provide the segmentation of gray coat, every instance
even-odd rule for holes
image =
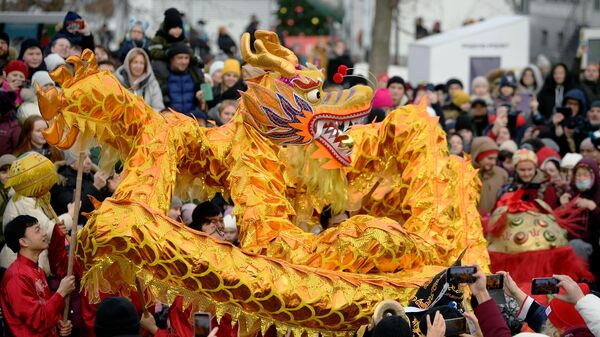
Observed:
[[[137,95],[143,97],[144,101],[155,110],[159,112],[165,110],[162,93],[159,84],[154,75],[148,55],[140,48],[134,48],[130,50],[125,59],[123,65],[118,68],[115,73],[116,78],[126,87],[130,89],[137,84],[137,89],[132,90]],[[135,50],[142,51],[146,61],[146,70],[144,74],[133,83],[130,82],[131,77],[129,68],[130,58],[132,54]]]

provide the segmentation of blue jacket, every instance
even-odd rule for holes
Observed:
[[[196,85],[189,71],[182,73],[176,73],[172,71],[169,71],[169,75],[167,79],[167,90],[169,99],[168,106],[178,112],[189,115],[196,111],[198,103],[195,96],[196,91],[199,90],[199,85]]]

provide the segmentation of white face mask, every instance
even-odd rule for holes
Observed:
[[[591,179],[587,179],[583,180],[577,180],[575,183],[577,189],[581,191],[586,191],[590,189],[591,189],[593,182]]]

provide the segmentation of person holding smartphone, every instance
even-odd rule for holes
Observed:
[[[65,16],[62,27],[51,39],[50,45],[53,45],[56,40],[60,38],[65,38],[69,41],[71,45],[81,47],[82,50],[89,49],[93,51],[95,46],[94,41],[94,37],[88,24],[79,14],[73,11],[69,11]]]

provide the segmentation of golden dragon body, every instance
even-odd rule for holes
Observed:
[[[123,180],[112,197],[99,204],[78,237],[77,255],[85,270],[84,283],[91,299],[98,299],[99,292],[128,293],[138,276],[157,299],[169,303],[180,293],[198,309],[214,311],[219,317],[227,311],[240,325],[240,333],[248,336],[275,324],[279,333],[291,329],[296,336],[323,334],[348,335],[368,321],[377,302],[392,298],[406,304],[419,286],[454,261],[466,247],[465,262],[489,263],[475,204],[478,180],[468,161],[448,155],[445,138],[435,119],[427,116],[424,105],[404,107],[391,113],[381,124],[347,126],[369,113],[372,90],[362,85],[328,95],[321,91],[323,74],[314,68],[302,68],[290,51],[282,47],[273,33],[258,31],[255,54],[249,52],[249,35],[242,38],[244,60],[263,71],[249,80],[233,122],[218,128],[202,128],[192,119],[177,113],[159,114],[118,83],[112,74],[98,70],[93,54],[86,50],[81,57],[68,59],[75,67],[74,75],[64,66],[51,75],[63,88],[38,93],[41,111],[51,124],[45,135],[49,143],[64,148],[89,145],[93,139],[104,148],[104,161],[123,159]],[[233,199],[241,237],[241,249],[212,238],[169,219],[166,215],[172,194],[193,190],[196,186],[209,193],[221,192]],[[337,211],[351,210],[354,215],[338,226],[318,234],[306,233],[297,226],[312,221],[312,212],[328,205]],[[352,152],[342,144],[350,134],[354,142]]]

